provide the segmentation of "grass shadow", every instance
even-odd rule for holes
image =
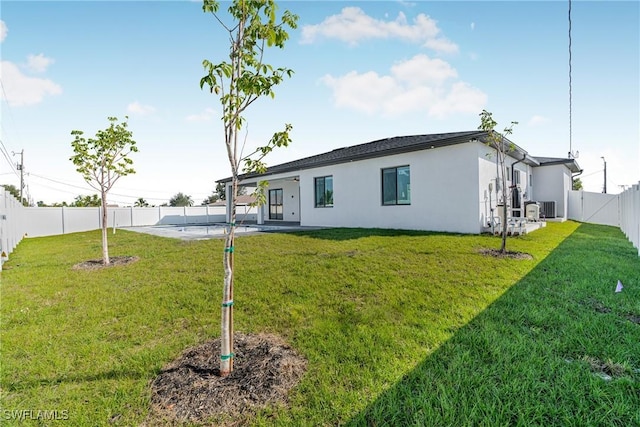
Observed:
[[[636,251],[617,228],[583,224],[544,260],[499,299],[457,332],[446,342],[348,422],[348,426],[387,426],[406,425],[451,426],[538,425],[640,426],[640,325],[629,320],[640,314],[640,273]],[[622,293],[614,293],[617,279],[626,284]],[[597,310],[604,305],[608,310]]]

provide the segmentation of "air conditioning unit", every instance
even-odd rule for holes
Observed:
[[[541,201],[540,203],[539,201],[540,209],[540,216],[546,218],[556,218],[557,214],[556,213],[556,201]]]

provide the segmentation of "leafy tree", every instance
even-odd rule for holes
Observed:
[[[494,130],[498,123],[492,117],[492,113],[484,110],[480,113],[481,123],[478,129],[487,132],[487,137],[486,144],[496,150],[496,154],[500,172],[496,179],[500,181],[501,185],[503,217],[505,219],[501,225],[502,231],[502,236],[500,252],[505,254],[506,250],[507,228],[507,196],[508,198],[507,187],[506,160],[508,153],[514,149],[513,144],[508,142],[505,136],[513,134],[513,125],[519,124],[513,120],[510,125],[504,129],[502,134]]]
[[[134,204],[134,207],[149,207],[149,205],[147,201],[144,198],[140,197],[142,198],[138,198]]]
[[[4,184],[1,186],[5,188],[3,189],[12,195],[12,196],[18,200],[20,199],[20,196],[19,191],[14,185],[8,184]]]
[[[193,206],[193,202],[192,197],[181,192],[179,192],[171,198],[169,202],[169,206],[176,207]]]
[[[99,191],[101,196],[102,242],[103,264],[110,265],[108,250],[107,231],[107,195],[117,181],[123,176],[136,173],[132,167],[133,161],[128,157],[131,153],[139,151],[133,138],[132,132],[128,130],[127,116],[121,124],[116,117],[108,117],[110,124],[108,128],[98,131],[95,138],[84,139],[82,131],[74,130],[70,134],[76,137],[71,144],[75,153],[70,159],[88,184],[93,188]]]
[[[578,190],[582,190],[583,188],[583,186],[582,182],[580,178],[574,178],[573,181],[572,185],[572,189],[577,191]]]
[[[2,187],[4,187],[5,191],[9,192],[16,200],[20,201],[20,193],[19,189],[15,186],[10,184],[3,184]],[[29,206],[28,202],[26,198],[24,198],[21,202],[23,206]]]
[[[210,196],[205,199],[202,204],[203,206],[214,203],[220,200],[226,200],[226,189],[224,183],[218,183],[215,189]],[[247,187],[238,187],[238,195],[247,195]]]
[[[214,191],[210,196],[203,200],[202,205],[203,206],[205,206],[214,203],[219,200],[219,198],[218,194]]]
[[[76,197],[74,201],[70,206],[75,207],[97,207],[101,206],[101,199],[96,193],[91,196],[85,195],[87,196],[80,195]]]
[[[289,36],[285,28],[296,28],[298,17],[287,10],[278,18],[276,0],[233,0],[227,10],[233,21],[233,25],[226,25],[218,14],[219,2],[214,0],[203,0],[203,12],[212,14],[228,33],[230,45],[229,61],[214,63],[205,59],[203,63],[206,74],[200,81],[200,87],[208,86],[211,92],[218,96],[222,107],[226,150],[231,169],[231,194],[225,194],[230,200],[231,217],[229,231],[226,235],[223,261],[224,277],[221,322],[221,349],[220,376],[227,376],[233,369],[233,302],[234,250],[236,212],[240,167],[244,163],[243,172],[265,172],[266,166],[261,160],[276,147],[286,147],[290,142],[289,133],[292,125],[286,124],[283,131],[276,132],[265,146],[260,147],[247,156],[243,156],[244,145],[241,136],[246,123],[244,113],[258,98],[266,96],[275,97],[274,87],[282,82],[285,76],[290,77],[293,73],[292,69],[274,67],[263,62],[266,47],[283,48]],[[264,200],[265,183],[260,184],[258,191]]]
[[[220,201],[221,200],[226,200],[226,187],[224,183],[218,183],[216,186],[215,192],[218,196]]]

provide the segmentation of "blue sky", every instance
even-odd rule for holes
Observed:
[[[269,51],[265,62],[294,69],[295,75],[276,88],[276,98],[259,101],[248,115],[248,146],[262,145],[287,122],[293,124],[291,147],[272,153],[266,161],[272,165],[342,147],[393,136],[471,130],[478,128],[481,109],[492,111],[500,129],[517,120],[512,140],[535,156],[567,157],[569,143],[568,1],[497,2],[355,1],[283,1],[279,7],[299,14],[299,23],[284,50]],[[203,58],[220,63],[228,50],[225,35],[213,17],[203,13],[199,2],[183,1],[98,2],[94,1],[2,1],[0,13],[2,104],[2,143],[13,163],[20,158],[10,154],[24,149],[24,166],[29,193],[34,201],[71,202],[77,194],[94,194],[71,164],[71,130],[83,130],[88,137],[108,126],[107,116],[129,117],[129,126],[141,151],[132,156],[137,174],[121,178],[110,194],[110,202],[130,206],[139,196],[158,206],[178,192],[187,193],[198,205],[215,189],[214,180],[230,176],[217,97],[199,89]],[[608,192],[613,193],[640,180],[640,4],[636,2],[572,1],[572,150],[577,152],[585,190],[600,192],[603,185],[603,156],[607,163]],[[19,184],[17,173],[4,156],[0,156],[0,184]]]

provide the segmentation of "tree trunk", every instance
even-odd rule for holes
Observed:
[[[507,233],[508,225],[507,191],[506,170],[506,155],[502,154],[500,157],[501,170],[502,178],[501,176],[502,187],[503,209],[503,216],[504,220],[502,226],[502,236],[500,252],[505,254],[506,250]]]
[[[108,250],[107,232],[108,224],[107,207],[106,198],[106,193],[102,192],[101,208],[102,222],[102,245],[103,265],[109,265],[110,263],[109,255]]]
[[[507,215],[508,211],[506,201],[503,204],[503,216],[504,220],[502,226],[502,236],[500,252],[505,254],[506,250],[507,230],[508,226],[507,221]]]
[[[233,371],[233,359],[234,355],[233,350],[233,292],[234,270],[234,250],[236,211],[237,179],[233,178],[232,185],[232,190],[230,196],[230,209],[231,211],[229,232],[225,240],[224,257],[223,256],[224,278],[221,319],[221,342],[220,365],[220,375],[225,376],[229,374]]]

